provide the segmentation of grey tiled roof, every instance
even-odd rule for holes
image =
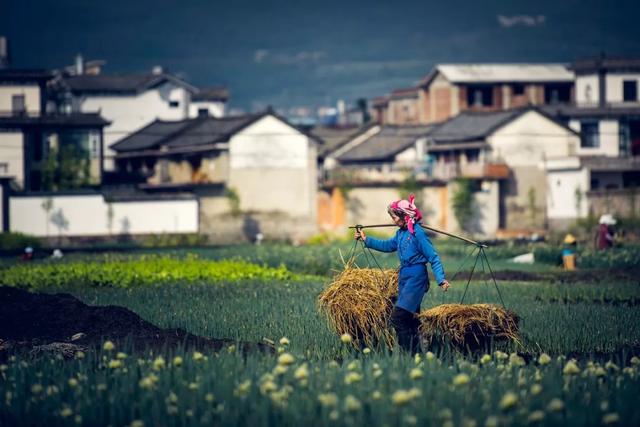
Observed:
[[[221,87],[216,87],[212,88],[202,88],[196,93],[192,97],[192,101],[196,102],[209,101],[227,101],[229,97],[229,92],[227,88]]]
[[[383,127],[378,133],[339,156],[337,160],[342,163],[355,162],[363,162],[387,160],[406,149],[415,143],[418,138],[425,136],[430,132],[433,126],[393,126],[389,125]]]
[[[227,141],[232,134],[256,120],[260,115],[244,115],[246,116],[228,117],[224,118],[204,117],[179,121],[166,121],[156,120],[149,125],[113,144],[110,148],[119,152],[128,152],[142,150],[156,149],[163,145],[169,147],[192,146]]]
[[[600,69],[612,71],[640,71],[640,57],[636,56],[635,57],[613,56],[602,56],[579,59],[572,64],[570,68],[579,74],[595,72]]]
[[[311,134],[322,140],[324,143],[319,148],[319,156],[323,157],[344,145],[352,138],[370,127],[370,126],[361,127],[354,126],[350,127],[316,127],[311,130]]]
[[[109,75],[106,74],[69,76],[62,79],[62,83],[73,92],[80,93],[137,93],[154,87],[166,81],[171,81],[177,84],[182,85],[193,91],[198,90],[185,82],[169,74],[162,74],[147,73],[143,74]]]
[[[110,123],[101,117],[99,113],[73,113],[69,114],[50,114],[38,116],[20,115],[0,115],[0,127],[25,126],[65,127],[103,127]]]
[[[580,118],[617,118],[627,116],[640,116],[640,107],[638,106],[627,105],[615,106],[606,106],[602,107],[596,106],[583,107],[567,104],[561,104],[557,105],[549,105],[537,107],[546,114],[559,119]]]
[[[36,82],[49,80],[53,77],[53,73],[49,70],[37,69],[0,69],[0,82]]]
[[[522,109],[493,112],[471,112],[467,111],[460,114],[443,123],[432,130],[428,136],[429,140],[434,143],[441,143],[464,142],[477,139],[482,139],[489,135],[496,129],[522,113]]]

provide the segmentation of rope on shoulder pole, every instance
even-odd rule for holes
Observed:
[[[498,294],[502,306],[506,308],[506,307],[496,280],[495,275],[489,263],[489,260],[484,249],[488,247],[487,245],[456,234],[447,232],[433,227],[422,224],[419,224],[422,228],[441,234],[458,239],[465,242],[476,246],[478,251],[475,262],[473,267],[462,297],[461,304],[465,297],[470,281],[475,271],[478,260],[480,260],[484,269],[484,265],[485,261],[489,271],[489,273]],[[376,228],[397,227],[397,224],[386,224],[364,225],[357,224],[357,225],[348,227],[351,229],[357,229],[359,230],[367,228]],[[477,249],[475,249],[468,255],[470,255]],[[466,263],[466,258],[463,264]],[[454,276],[458,274],[459,270]]]

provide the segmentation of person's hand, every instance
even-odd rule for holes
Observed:
[[[364,241],[366,240],[366,236],[364,231],[361,229],[356,228],[354,237],[356,240],[360,240]]]
[[[438,285],[441,287],[442,291],[447,292],[450,286],[450,284],[446,279],[441,283]]]

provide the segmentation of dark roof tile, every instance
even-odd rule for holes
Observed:
[[[358,162],[367,162],[387,160],[406,149],[415,143],[418,138],[425,136],[430,132],[433,126],[428,125],[414,126],[383,126],[379,132],[341,155],[337,159],[341,163]]]
[[[167,81],[171,81],[177,84],[184,86],[190,90],[195,92],[197,89],[185,82],[169,74],[164,74],[144,73],[146,74],[106,75],[108,74],[89,75],[87,74],[74,76],[70,76],[63,78],[63,84],[69,88],[72,92],[79,93],[137,93],[154,87]]]

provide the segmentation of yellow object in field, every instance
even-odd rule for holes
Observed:
[[[569,254],[567,255],[563,255],[563,266],[565,270],[572,271],[576,270],[576,254]]]

